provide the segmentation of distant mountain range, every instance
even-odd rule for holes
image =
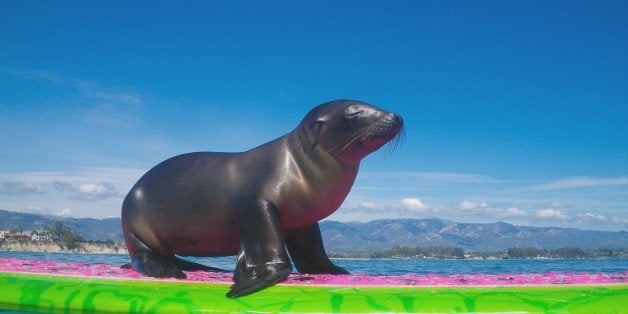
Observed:
[[[99,219],[85,218],[74,218],[59,216],[53,216],[15,212],[0,210],[0,230],[9,230],[16,228],[26,231],[35,230],[40,230],[47,226],[53,226],[56,221],[61,221],[65,225],[69,227],[73,230],[83,235],[86,240],[98,240],[105,241],[110,239],[117,242],[123,241],[120,219],[118,218]]]
[[[481,251],[490,252],[505,250],[511,247],[532,247],[544,249],[554,249],[562,247],[580,247],[584,249],[613,248],[628,248],[628,232],[623,231],[617,232],[583,230],[570,228],[515,226],[505,222],[489,223],[461,223],[438,219],[387,219],[368,222],[350,222],[322,221],[320,225],[327,251],[334,252],[384,250],[396,246],[422,247],[437,246],[450,246],[462,248],[466,251],[475,252]],[[80,233],[88,240],[98,240],[105,241],[110,239],[118,242],[123,241],[119,218],[99,219],[50,216],[13,212],[0,210],[0,230],[9,230],[15,228],[26,230],[42,229],[46,226],[52,226],[57,221],[61,221],[75,231]]]
[[[323,221],[320,225],[328,251],[367,251],[388,249],[393,246],[424,247],[435,246],[448,246],[459,247],[470,252],[490,252],[503,251],[513,247],[533,247],[543,249],[554,249],[562,247],[579,247],[585,249],[612,248],[628,248],[628,231],[615,232],[583,230],[570,228],[515,226],[505,222],[489,223],[462,223],[438,219],[383,219],[364,223],[358,222],[351,222],[347,223],[331,221]]]

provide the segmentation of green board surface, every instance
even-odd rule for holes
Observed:
[[[628,284],[594,285],[516,286],[478,286],[450,287],[406,286],[402,287],[386,286],[318,286],[278,285],[241,298],[231,299],[224,297],[230,285],[222,283],[201,283],[157,281],[127,280],[11,273],[0,273],[0,309],[50,313],[100,313],[109,312],[132,313],[212,313],[216,312],[301,313],[369,313],[374,312],[439,313],[494,313],[498,312],[511,313],[628,313]]]

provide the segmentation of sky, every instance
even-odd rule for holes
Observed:
[[[327,101],[343,98],[361,100],[402,115],[405,123],[405,137],[397,148],[382,148],[364,159],[353,189],[339,210],[327,219],[343,221],[365,221],[384,218],[439,218],[462,222],[507,222],[517,225],[570,227],[595,230],[628,231],[628,1],[122,1],[25,1],[0,1],[0,209],[78,217],[119,217],[122,200],[135,181],[150,168],[171,156],[194,151],[244,151],[292,131],[311,108]]]

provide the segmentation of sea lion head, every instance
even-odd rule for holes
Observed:
[[[301,132],[301,140],[304,147],[320,149],[336,158],[348,163],[358,163],[362,158],[375,151],[390,141],[398,138],[403,129],[403,119],[397,114],[383,110],[367,103],[351,100],[335,100],[318,106],[311,110],[305,117],[298,128]]]

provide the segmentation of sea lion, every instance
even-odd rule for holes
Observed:
[[[400,116],[359,101],[337,100],[320,105],[311,110],[292,132],[245,152],[236,153],[202,152],[189,153],[170,158],[151,169],[138,180],[124,200],[122,207],[122,228],[132,267],[147,276],[185,278],[182,270],[213,269],[209,267],[182,260],[175,256],[220,256],[237,255],[237,264],[233,278],[235,282],[226,296],[233,297],[247,295],[284,279],[292,272],[289,255],[300,273],[314,274],[318,273],[347,274],[346,270],[333,264],[326,255],[321,238],[318,222],[338,209],[350,190],[356,176],[361,159],[398,136],[404,125]]]

